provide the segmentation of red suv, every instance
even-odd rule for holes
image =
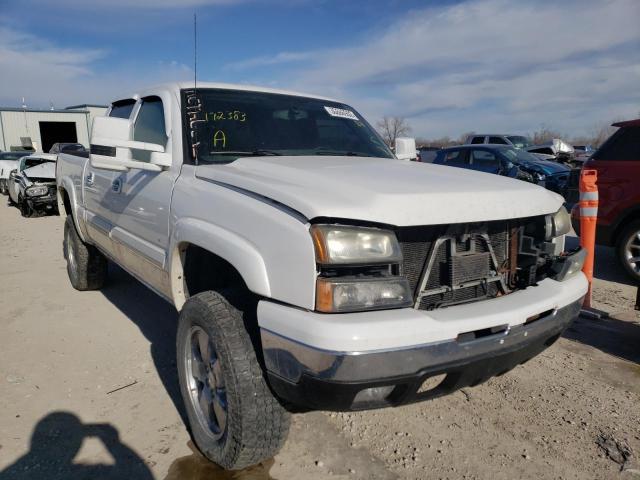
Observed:
[[[612,124],[619,128],[591,157],[585,164],[584,169],[596,169],[598,174],[599,207],[598,211],[596,243],[615,247],[619,260],[624,268],[635,280],[640,282],[640,119]],[[575,206],[572,213],[574,227],[578,232],[579,220]]]

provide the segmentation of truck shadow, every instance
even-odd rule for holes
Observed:
[[[620,320],[615,318],[606,318],[598,320],[594,320],[582,317],[578,317],[574,323],[567,329],[563,335],[566,338],[598,349],[605,353],[633,362],[640,365],[640,330],[640,324],[629,321]]]
[[[137,326],[150,343],[150,352],[156,369],[166,391],[173,402],[183,422],[188,425],[183,403],[179,388],[176,364],[176,336],[178,321],[178,314],[175,308],[116,265],[110,262],[107,285],[101,290],[102,294]]]
[[[29,451],[0,473],[0,480],[40,479],[57,480],[114,479],[133,478],[143,480],[153,480],[153,475],[142,459],[129,447],[120,441],[118,431],[111,425],[106,423],[94,424],[83,424],[77,416],[69,412],[58,411],[50,413],[38,421],[34,428],[31,438]],[[114,464],[94,464],[74,463],[74,459],[80,450],[85,438],[95,438],[99,440],[113,459]]]

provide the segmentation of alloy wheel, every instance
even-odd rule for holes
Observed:
[[[185,357],[186,377],[188,384],[189,397],[199,422],[204,429],[216,440],[222,438],[226,432],[227,420],[227,399],[221,364],[220,360],[209,336],[201,327],[193,326],[190,330],[186,340]]]

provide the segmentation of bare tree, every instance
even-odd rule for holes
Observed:
[[[551,141],[555,138],[562,138],[566,137],[562,133],[558,131],[542,125],[539,130],[533,133],[532,137],[532,141],[534,145],[544,144]]]
[[[617,127],[614,127],[610,124],[621,120],[615,120],[612,122],[608,122],[599,124],[594,126],[591,131],[591,145],[596,148],[600,146],[606,140],[617,130]]]
[[[411,130],[411,128],[404,117],[391,117],[385,116],[377,123],[377,127],[384,140],[390,147],[394,146],[396,138],[408,135]]]

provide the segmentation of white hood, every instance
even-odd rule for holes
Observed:
[[[553,213],[564,203],[562,197],[536,185],[500,176],[445,166],[378,158],[314,156],[243,157],[227,165],[202,165],[197,167],[196,176],[249,191],[272,199],[298,211],[307,218],[326,217],[361,220],[400,226],[473,222],[525,217]]]
[[[31,179],[39,178],[40,179],[50,179],[54,180],[56,177],[56,162],[47,161],[29,168],[24,169],[22,173],[27,177]]]

